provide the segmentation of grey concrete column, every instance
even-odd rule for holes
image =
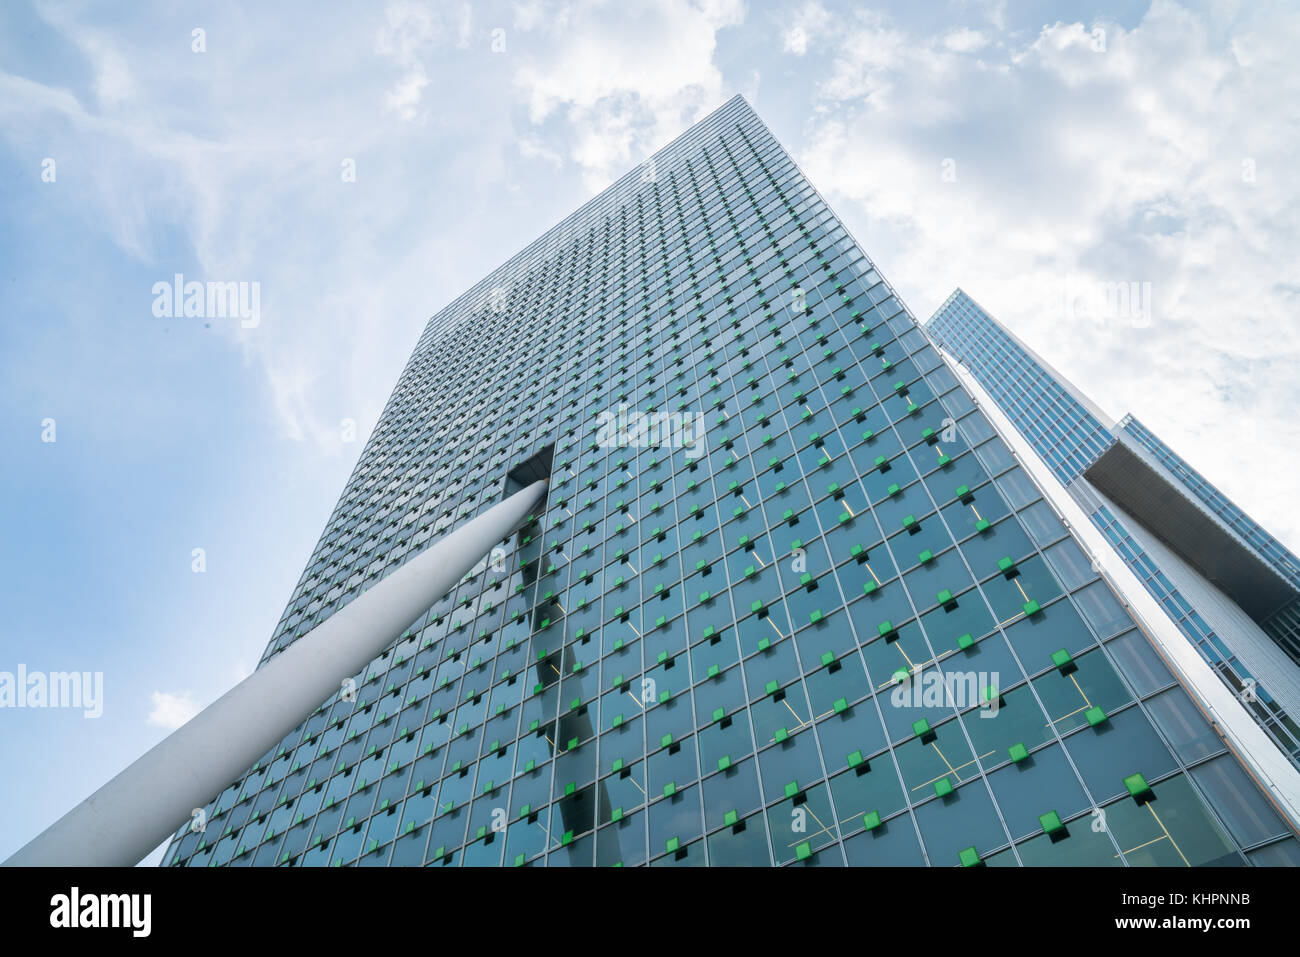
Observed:
[[[304,635],[182,726],[4,862],[4,866],[134,866],[189,818],[234,781],[403,633],[426,609],[444,595],[503,539],[515,530],[543,497],[548,483],[539,480],[443,537]]]

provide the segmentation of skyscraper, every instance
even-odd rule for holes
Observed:
[[[1132,415],[1115,422],[959,288],[924,325],[931,337],[957,361],[966,366],[1168,615],[1295,765],[1300,763],[1300,630],[1300,561]]]
[[[368,667],[175,836],[164,861],[189,865],[408,865],[1173,864],[1300,863],[1294,820],[1285,799],[1221,738],[877,270],[744,100],[736,96],[435,314],[418,342],[267,648],[264,663],[414,553],[522,485],[549,475],[548,499],[520,530]]]

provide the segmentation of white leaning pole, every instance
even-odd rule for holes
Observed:
[[[134,866],[244,772],[390,645],[431,605],[444,595],[501,541],[517,528],[545,494],[547,483],[539,480],[443,537],[300,638],[124,770],[4,862],[4,866]]]

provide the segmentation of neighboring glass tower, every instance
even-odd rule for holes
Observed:
[[[970,372],[1083,509],[1172,620],[1235,693],[1294,764],[1300,764],[1300,615],[1300,561],[1133,416],[1113,423],[1082,394],[959,288],[924,325],[931,338]],[[1177,510],[1154,500],[1160,496],[1179,502]],[[1180,535],[1170,531],[1175,523],[1188,526]]]
[[[428,543],[524,482],[550,474],[549,499],[515,538],[412,625],[408,633],[204,809],[204,829],[179,831],[164,861],[192,865],[692,865],[1087,864],[1100,866],[1300,863],[1291,804],[1264,790],[1205,717],[888,285],[746,102],[737,96],[486,277],[430,320],[267,648],[269,658]]]

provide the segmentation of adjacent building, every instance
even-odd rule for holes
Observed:
[[[523,528],[377,658],[175,836],[164,861],[193,866],[1171,865],[1300,863],[1293,812],[1219,731],[1109,584],[893,290],[747,103],[736,96],[476,284],[429,321],[268,645],[267,660],[430,542],[526,482],[549,476],[549,497]]]
[[[959,288],[924,325],[931,338],[974,377],[1159,603],[1166,614],[1230,688],[1293,764],[1300,764],[1300,630],[1300,561],[1132,415],[1113,421],[1076,388]]]

